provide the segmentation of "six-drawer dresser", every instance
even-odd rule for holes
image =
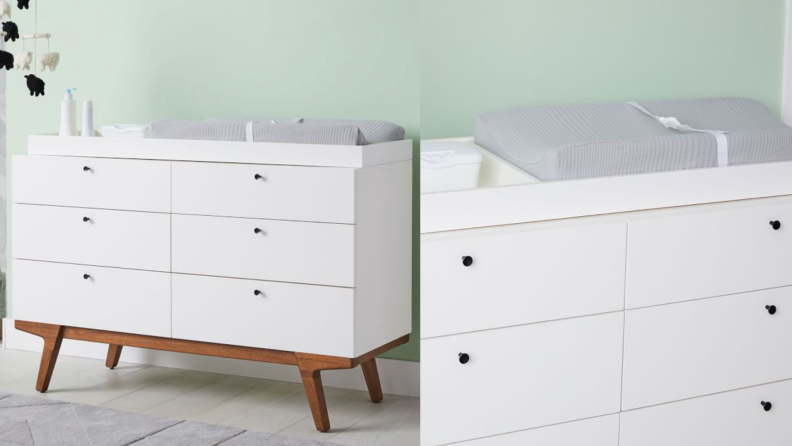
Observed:
[[[31,136],[28,155],[13,158],[13,315],[18,329],[43,337],[45,344],[36,390],[46,392],[63,338],[110,344],[106,366],[115,368],[124,346],[130,346],[299,366],[317,429],[324,432],[330,428],[320,371],[361,366],[374,403],[383,399],[374,357],[407,341],[411,328],[412,143],[407,140],[359,146],[160,140],[136,140]]]
[[[422,445],[462,444],[473,446],[539,445],[544,446],[780,446],[792,444],[792,331],[792,163],[730,168],[472,190],[422,195],[421,287],[422,307]],[[621,212],[640,202],[656,208]],[[690,194],[673,196],[675,187],[690,186]],[[778,191],[780,196],[760,198],[745,195]],[[729,186],[745,181],[739,193]],[[720,197],[741,195],[743,199],[724,200]]]

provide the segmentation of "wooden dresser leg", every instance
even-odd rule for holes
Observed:
[[[45,393],[48,389],[60,350],[63,338],[62,336],[63,326],[49,325],[41,324],[38,328],[39,332],[36,334],[44,339],[44,345],[38,377],[36,385],[37,392]]]
[[[368,361],[360,363],[372,402],[377,403],[381,402],[383,400],[383,396],[379,374],[375,358],[373,358]]]
[[[299,366],[301,376],[315,423],[316,429],[321,432],[327,432],[330,428],[329,418],[320,371],[315,369],[306,368],[301,364]]]
[[[118,345],[110,344],[109,347],[106,361],[106,365],[109,369],[113,369],[117,367],[119,362],[122,351],[123,345]]]

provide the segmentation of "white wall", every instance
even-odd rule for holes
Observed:
[[[784,71],[782,91],[782,112],[784,121],[789,125],[792,125],[792,0],[786,0],[786,23],[785,38],[784,61]]]
[[[6,149],[7,136],[6,95],[6,70],[0,71],[0,177],[0,268],[4,272],[6,271],[7,221],[7,214],[6,210],[7,194],[6,168],[7,164]],[[3,291],[0,295],[0,318],[5,317],[6,313],[5,294]],[[3,43],[1,48],[5,49],[5,44]]]

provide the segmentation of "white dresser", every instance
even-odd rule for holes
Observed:
[[[161,140],[129,140],[32,136],[28,155],[13,158],[13,258],[14,314],[17,328],[44,337],[45,347],[37,388],[46,392],[62,338],[109,343],[108,367],[116,367],[123,345],[295,365],[300,368],[318,430],[330,429],[319,372],[362,365],[373,401],[382,400],[374,357],[407,341],[411,328],[412,142],[401,141],[363,146],[337,146]]]
[[[431,211],[425,206],[444,202],[438,196],[424,202],[422,213],[434,230],[423,232],[421,247],[422,339],[422,444],[582,446],[731,446],[792,444],[792,356],[786,343],[792,338],[792,195],[596,216],[552,218],[539,222],[464,229],[442,220],[448,213]],[[503,200],[502,209],[518,205]],[[455,230],[437,231],[443,225]]]

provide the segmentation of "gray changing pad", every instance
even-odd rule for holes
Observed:
[[[367,120],[302,119],[300,123],[285,123],[281,120],[269,117],[222,117],[201,121],[177,120],[158,121],[151,123],[151,137],[159,139],[211,140],[220,141],[247,141],[247,124],[253,121],[252,134],[254,142],[272,142],[306,144],[349,145],[364,145],[404,139],[405,133],[403,128],[390,122]]]
[[[600,104],[522,108],[485,113],[476,118],[474,142],[543,181],[548,181],[710,167],[717,167],[717,143],[714,136],[704,133],[690,133],[666,128],[655,119],[624,103]],[[713,98],[664,101],[646,101],[638,103],[656,116],[675,117],[682,123],[694,128],[728,132],[728,164],[735,165],[792,160],[792,129],[780,121],[762,104],[754,100],[741,98]]]

